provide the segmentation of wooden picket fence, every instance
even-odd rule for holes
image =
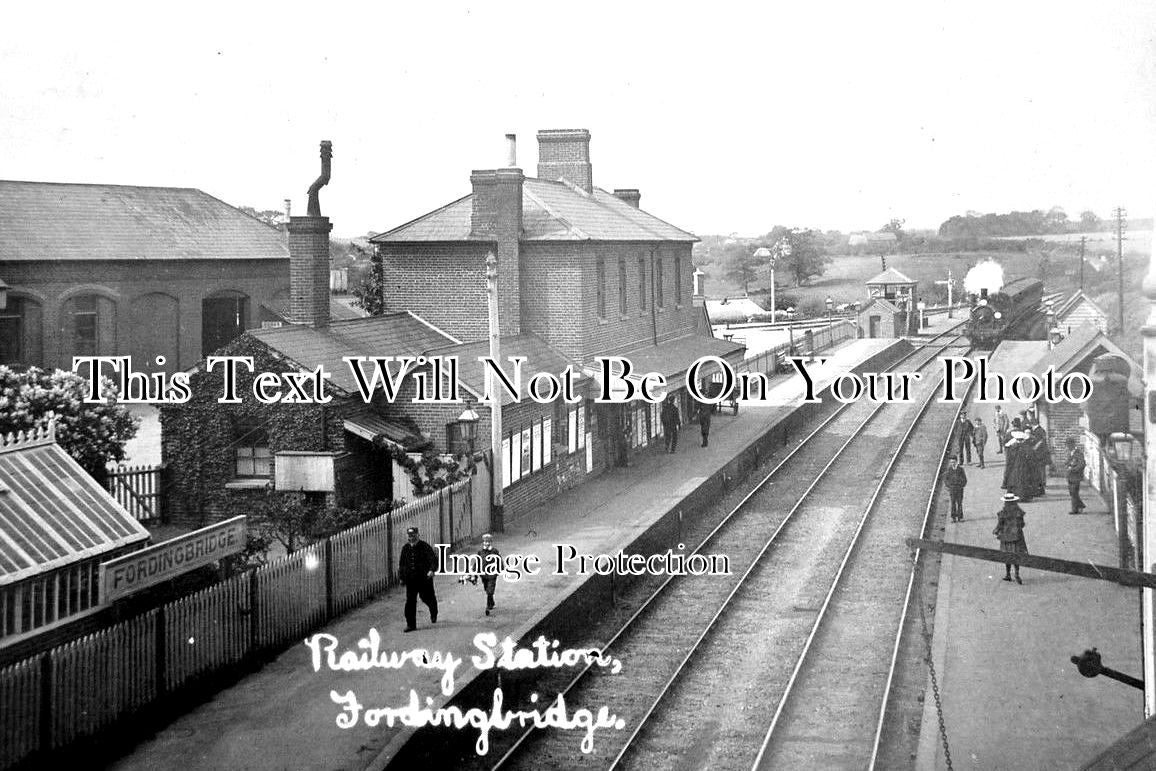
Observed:
[[[161,516],[161,478],[162,466],[121,466],[111,467],[106,472],[106,486],[112,496],[139,521],[159,520]]]
[[[67,748],[78,740],[92,738],[190,686],[206,684],[220,672],[254,661],[257,655],[299,640],[331,619],[355,607],[392,585],[406,528],[417,525],[430,543],[463,543],[489,530],[489,481],[482,466],[478,475],[272,562],[72,642],[0,670],[0,770],[17,765],[34,754]],[[485,494],[474,490],[483,485]]]

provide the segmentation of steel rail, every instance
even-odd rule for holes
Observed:
[[[929,391],[926,398],[915,414],[891,456],[883,473],[864,509],[852,538],[845,551],[821,606],[787,683],[781,694],[774,714],[752,766],[753,770],[759,768],[768,749],[773,735],[792,695],[794,687],[805,665],[812,645],[826,619],[827,611],[848,565],[860,542],[860,538],[869,519],[874,512],[881,493],[891,478],[897,462],[932,403],[944,378],[940,377]],[[951,346],[944,346],[942,351]]]
[[[625,744],[608,767],[612,771],[616,768],[631,748],[649,719],[663,701],[688,664],[700,650],[703,642],[729,607],[731,601],[743,586],[749,576],[760,564],[764,556],[787,525],[792,522],[794,514],[807,502],[811,492],[825,477],[830,468],[840,459],[844,452],[860,435],[863,428],[882,412],[887,403],[879,402],[849,436],[814,479],[778,526],[726,598],[662,689],[650,707],[638,722]],[[958,342],[958,335],[955,340],[942,346],[937,353]],[[934,355],[919,365],[920,369],[934,361]]]
[[[808,434],[747,493],[700,542],[690,554],[698,554],[742,511],[748,502],[766,486],[779,471],[799,453],[810,446],[811,441],[825,430],[827,426],[841,416],[853,403],[849,402],[841,405],[817,427]],[[616,641],[632,629],[635,622],[651,609],[653,605],[680,576],[669,575],[601,648],[603,653],[610,649]],[[490,768],[494,771],[501,769],[519,753],[528,739],[539,731],[537,727],[530,724],[504,754]],[[594,666],[592,661],[582,667],[559,694],[565,697],[583,680]],[[899,358],[888,367],[888,371],[894,370],[901,364],[925,352],[928,346],[919,346]],[[957,343],[960,338],[953,327],[934,336],[929,342],[955,334],[955,339],[939,348],[939,353]],[[852,440],[858,432],[878,411],[878,407],[860,425],[852,435]],[[933,356],[918,366],[924,366],[932,361]]]

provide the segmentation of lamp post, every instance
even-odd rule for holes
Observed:
[[[771,299],[770,308],[773,322],[775,319],[775,280],[774,276],[775,262],[775,257],[771,250],[765,247],[759,247],[753,254],[753,258],[757,260],[766,260],[770,267],[770,274],[771,278],[770,285]]]
[[[919,300],[916,305],[918,311],[919,321],[918,320],[920,334],[922,334],[922,330],[924,326],[924,312],[926,308],[926,304],[923,300]]]
[[[475,445],[480,417],[479,413],[473,409],[472,399],[467,398],[465,410],[460,414],[457,421],[460,427],[461,437],[467,442],[469,450],[469,455],[472,463],[475,450]]]
[[[825,300],[825,305],[826,309],[828,326],[831,325],[833,309],[833,299],[828,295]]]
[[[795,314],[795,309],[793,306],[786,309],[788,320],[789,342],[789,351],[791,355],[794,355],[793,329],[793,322]]]
[[[775,255],[772,259],[772,311],[774,314],[774,296],[773,292],[774,282],[774,275],[773,270],[775,262],[780,259],[784,259],[790,256],[792,252],[791,242],[788,238],[784,236],[777,241],[774,247]]]

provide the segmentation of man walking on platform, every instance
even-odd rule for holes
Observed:
[[[1064,441],[1069,452],[1066,475],[1070,498],[1070,509],[1069,514],[1079,514],[1086,506],[1080,497],[1079,491],[1086,465],[1083,452],[1073,437],[1069,437]]]
[[[999,405],[995,406],[994,429],[998,438],[997,449],[997,454],[1003,454],[1003,448],[1009,439],[1010,429],[1010,420],[1005,412],[1004,413]]]
[[[399,563],[399,577],[406,587],[406,601],[404,611],[407,625],[404,631],[409,632],[416,630],[416,605],[418,596],[429,609],[431,622],[436,624],[438,616],[438,606],[433,581],[437,563],[436,554],[429,544],[419,539],[418,528],[412,527],[407,530],[408,541],[402,548]]]
[[[480,576],[483,588],[486,594],[486,603],[485,615],[490,615],[491,610],[495,609],[494,596],[500,564],[500,553],[493,545],[493,536],[487,533],[482,536],[482,545],[477,553],[481,560],[482,572]]]
[[[676,452],[680,419],[678,410],[674,403],[674,398],[673,394],[668,394],[661,409],[660,416],[665,440],[666,452],[671,453]]]
[[[987,430],[982,421],[982,419],[977,417],[975,421],[972,438],[972,442],[976,450],[977,462],[979,468],[985,468],[984,457],[984,452],[988,434]]]
[[[714,409],[714,405],[708,404],[699,404],[698,419],[702,441],[701,446],[706,447],[708,446],[712,415]]]
[[[955,439],[956,455],[962,464],[966,457],[966,463],[971,464],[971,440],[973,431],[973,427],[965,412],[961,413],[955,427],[956,434]]]
[[[958,522],[964,520],[962,503],[964,490],[967,483],[966,475],[963,469],[959,464],[959,460],[956,456],[952,456],[949,463],[949,467],[944,476],[944,484],[948,489],[950,497],[950,514],[953,522]]]

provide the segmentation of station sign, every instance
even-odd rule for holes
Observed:
[[[117,558],[100,565],[100,595],[102,603],[108,603],[242,551],[246,542],[246,516],[240,515],[168,541]]]

